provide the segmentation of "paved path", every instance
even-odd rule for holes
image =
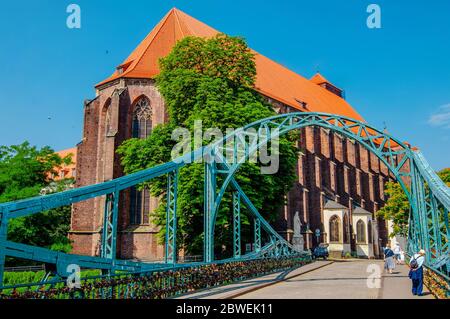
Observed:
[[[318,261],[290,271],[280,272],[264,276],[243,281],[210,289],[204,290],[178,297],[177,299],[224,299],[235,298],[240,295],[254,290],[273,285],[288,279],[293,278],[302,274],[319,269],[333,263],[329,261]]]
[[[399,265],[393,274],[382,273],[381,278],[373,275],[373,269],[380,267],[379,269],[383,270],[383,262],[376,260],[360,260],[362,261],[341,262],[337,262],[309,273],[284,281],[275,285],[242,295],[236,298],[255,299],[267,298],[282,299],[399,299],[422,298],[434,298],[425,288],[426,295],[422,297],[413,296],[410,292],[411,283],[408,277],[408,267]],[[368,288],[368,276],[372,274],[373,278],[369,279],[369,283],[373,288]],[[378,279],[378,289],[376,285]]]
[[[423,299],[433,299],[432,295],[424,288],[425,296],[420,297],[414,296],[410,293],[411,283],[407,275],[409,269],[405,266],[398,266],[392,275],[383,272],[383,262],[378,260],[331,261],[319,261],[288,272],[282,272],[229,285],[206,290],[180,297],[192,299],[264,299],[268,298],[279,299],[408,299],[412,298]],[[374,273],[375,268],[381,272],[381,278],[379,273]]]
[[[375,288],[371,289],[367,287],[367,280],[368,274],[366,271],[369,262],[363,261],[353,261],[351,262],[335,262],[330,265],[304,275],[293,278],[267,288],[262,289],[243,295],[237,298],[256,299],[264,298],[283,299],[374,299],[378,298],[379,290]],[[380,261],[376,261],[376,265],[380,265]],[[370,263],[375,263],[371,260]],[[378,281],[381,281],[378,276]]]
[[[397,267],[392,274],[384,274],[382,291],[380,295],[381,299],[434,299],[434,297],[424,285],[423,291],[424,295],[419,297],[420,296],[413,296],[411,292],[411,282],[408,276],[409,268],[403,265]]]

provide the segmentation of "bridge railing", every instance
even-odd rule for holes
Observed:
[[[426,250],[425,261],[426,266],[430,271],[434,271],[450,283],[450,231],[449,222],[450,200],[450,189],[440,178],[427,162],[420,151],[414,151],[413,156],[411,191],[414,195],[413,201],[410,205],[416,209],[412,209],[409,225],[409,245],[408,249],[410,254],[417,253],[420,248]]]
[[[251,258],[266,256],[272,257],[293,256],[297,253],[290,244],[271,227],[242,190],[234,176],[243,162],[274,138],[292,131],[309,126],[324,127],[356,141],[377,156],[395,176],[406,193],[411,205],[410,232],[409,240],[411,252],[422,247],[428,251],[426,264],[436,271],[448,276],[450,268],[449,259],[449,226],[448,221],[450,190],[446,187],[441,186],[431,173],[428,166],[420,156],[415,156],[411,148],[388,134],[364,123],[349,118],[331,114],[298,112],[280,115],[254,122],[243,128],[237,130],[220,141],[221,145],[230,140],[234,140],[232,161],[220,161],[220,147],[216,144],[200,148],[173,161],[110,181],[49,195],[11,203],[0,204],[0,283],[3,272],[5,256],[9,256],[55,264],[60,275],[67,275],[66,266],[70,264],[77,264],[81,267],[99,269],[110,271],[142,272],[158,270],[167,270],[177,263],[176,256],[177,194],[179,169],[200,158],[205,159],[204,224],[204,254],[205,262],[214,262],[214,231],[216,219],[223,196],[226,191],[234,192],[234,217],[238,217],[241,202],[246,205],[255,222],[254,230],[256,251],[250,254]],[[95,198],[106,197],[102,233],[101,257],[84,256],[54,252],[47,249],[7,241],[7,227],[9,219],[32,215],[46,210]],[[116,259],[117,229],[120,191],[164,175],[167,179],[166,258],[165,263],[155,263],[149,264]],[[260,140],[254,140],[245,147],[243,155],[239,156],[237,145],[245,140],[245,132],[246,128],[256,128],[256,133]],[[240,238],[239,227],[234,227],[233,242],[235,259],[244,260],[250,256],[241,256],[237,248]],[[263,247],[261,240],[262,230],[269,238],[269,243]],[[262,133],[272,130],[273,134]],[[234,218],[235,226],[239,218]]]
[[[38,283],[17,285],[0,288],[0,299],[75,299],[79,298],[86,299],[162,299],[174,297],[201,289],[213,287],[299,267],[311,261],[308,255],[292,257],[257,258],[245,260],[225,260],[212,263],[200,263],[188,265],[174,265],[171,269],[145,272],[97,276],[86,277],[81,279],[79,285],[71,287],[67,284],[67,280],[60,279]]]

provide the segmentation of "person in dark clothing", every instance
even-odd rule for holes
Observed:
[[[384,250],[384,257],[385,263],[384,267],[391,275],[394,268],[395,270],[394,252],[388,247],[387,246]]]
[[[421,296],[422,295],[423,287],[423,264],[425,260],[425,251],[420,249],[419,253],[415,254],[414,255],[411,259],[410,264],[409,278],[412,280],[412,294],[415,295]]]

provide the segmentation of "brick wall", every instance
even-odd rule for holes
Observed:
[[[293,231],[293,215],[299,210],[303,225],[309,224],[311,230],[318,228],[323,231],[322,208],[327,197],[351,208],[354,202],[372,213],[384,204],[383,184],[390,179],[387,168],[372,154],[355,143],[328,130],[314,127],[308,127],[301,130],[299,145],[302,151],[299,157],[297,168],[298,179],[287,196],[287,205],[280,213],[276,228],[289,239]],[[98,90],[96,99],[85,104],[84,115],[83,139],[77,148],[77,187],[101,182],[124,175],[115,150],[122,142],[131,137],[131,125],[134,104],[140,96],[145,96],[151,101],[153,126],[167,121],[167,113],[163,101],[152,80],[122,79],[106,85]],[[119,209],[119,223],[117,253],[120,258],[149,260],[160,259],[164,256],[163,246],[158,244],[156,234],[158,229],[152,225],[132,226],[129,222],[129,190],[121,193]],[[74,253],[93,255],[98,254],[99,250],[104,204],[104,198],[98,198],[73,205],[70,237],[73,242]],[[276,101],[271,101],[278,113],[291,112],[295,110]],[[386,230],[380,222],[380,236],[386,237]],[[158,199],[152,198],[152,207],[156,208]]]
[[[77,168],[78,174],[76,182],[77,187],[98,183],[122,176],[124,175],[116,149],[121,143],[132,136],[132,117],[134,104],[140,97],[145,96],[150,100],[152,111],[152,125],[154,126],[167,121],[167,115],[163,101],[152,80],[127,80],[121,79],[98,90],[96,99],[85,107],[85,123],[83,129],[83,140],[78,146],[78,159]],[[130,225],[129,218],[129,190],[125,190],[120,194],[117,255],[121,258],[156,259],[163,257],[162,247],[157,243],[156,237],[157,229],[151,225],[145,225],[138,227]],[[97,198],[73,205],[70,237],[73,242],[74,253],[93,255],[98,254],[100,245],[100,232],[102,224],[104,205],[104,198]],[[153,198],[151,207],[156,207],[158,201]],[[109,126],[105,123],[109,111]]]

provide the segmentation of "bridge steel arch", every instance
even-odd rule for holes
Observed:
[[[170,269],[181,267],[197,266],[202,263],[177,263],[176,233],[177,229],[177,198],[179,169],[199,160],[203,160],[205,164],[204,195],[204,264],[216,262],[214,258],[214,231],[218,209],[226,190],[231,187],[233,194],[233,246],[234,256],[229,260],[243,260],[270,256],[277,257],[297,256],[301,254],[269,225],[240,187],[234,176],[242,164],[269,142],[274,143],[278,137],[291,131],[308,126],[317,126],[327,128],[358,142],[378,157],[395,176],[408,197],[411,208],[409,226],[408,248],[411,253],[422,247],[427,250],[426,265],[449,280],[449,228],[450,190],[433,171],[421,153],[387,134],[365,123],[346,117],[331,114],[298,112],[275,116],[258,121],[236,130],[231,134],[208,146],[203,147],[169,162],[103,183],[83,187],[63,192],[0,205],[0,287],[2,282],[5,257],[9,256],[37,261],[56,265],[58,275],[63,277],[68,275],[66,269],[68,264],[77,264],[81,267],[100,269],[106,272],[112,273],[118,270],[138,273],[146,271]],[[7,226],[10,219],[36,214],[46,210],[90,199],[96,197],[105,197],[105,204],[100,257],[60,253],[43,248],[16,243],[7,240]],[[122,190],[161,176],[167,176],[167,200],[165,262],[153,264],[116,259],[116,252],[118,209],[118,200]],[[241,256],[240,245],[240,212],[242,202],[254,218],[254,237],[255,251]],[[269,239],[268,243],[262,243],[262,232],[266,233]],[[250,137],[250,143],[246,142],[246,137]]]
[[[349,118],[328,114],[298,112],[271,117],[251,124],[237,131],[211,147],[209,157],[215,159],[208,164],[207,170],[214,171],[224,176],[224,181],[218,190],[218,194],[213,201],[206,206],[211,210],[204,213],[210,215],[211,239],[213,239],[214,227],[220,203],[230,183],[234,184],[234,175],[243,163],[270,141],[276,139],[290,131],[310,126],[324,127],[356,141],[375,154],[388,168],[394,175],[407,195],[408,199],[412,202],[412,198],[408,187],[401,177],[411,177],[411,172],[401,171],[411,157],[411,150],[405,145],[386,134],[375,129],[366,124]],[[249,146],[246,142],[246,137],[253,134],[248,131],[253,128],[258,130],[258,135],[252,139]],[[209,174],[205,182],[206,186],[215,184],[216,177]],[[400,155],[402,159],[399,164],[394,163]],[[213,242],[205,247],[213,250]],[[217,163],[223,169],[214,169]],[[213,251],[211,252],[209,260],[212,260]],[[231,144],[232,148],[222,145]],[[223,156],[227,151],[232,153]]]
[[[209,149],[209,157],[215,159],[207,165],[207,170],[223,175],[224,182],[217,187],[217,196],[210,195],[216,193],[215,189],[208,190],[208,186],[214,188],[216,177],[212,174],[206,175],[205,183],[209,196],[205,211],[206,218],[209,222],[208,236],[205,242],[205,250],[208,260],[213,260],[214,234],[215,221],[221,201],[230,183],[236,189],[236,182],[233,177],[243,163],[247,160],[264,145],[290,131],[310,126],[327,128],[359,143],[379,158],[394,175],[404,191],[410,203],[408,250],[410,254],[422,248],[428,252],[426,258],[428,266],[448,278],[450,266],[449,255],[449,241],[450,235],[449,226],[450,190],[440,179],[428,164],[420,151],[413,149],[408,145],[382,131],[365,123],[350,118],[332,114],[295,112],[276,116],[258,121],[238,130]],[[254,134],[247,131],[251,128],[257,129],[259,135],[248,146],[245,141],[245,137]],[[231,150],[232,155],[224,158],[223,153]],[[223,145],[231,141],[232,148]],[[215,168],[219,162],[220,169]]]

